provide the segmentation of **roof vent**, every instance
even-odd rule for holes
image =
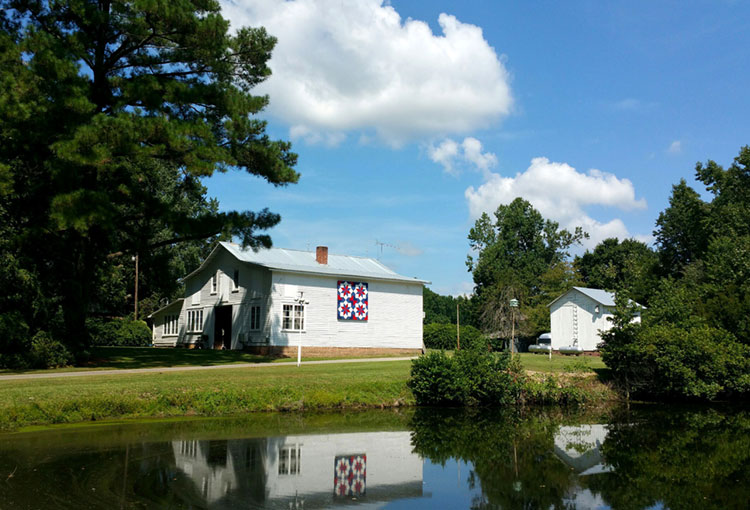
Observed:
[[[324,265],[328,265],[328,247],[324,246],[317,246],[316,249],[316,260],[318,264]]]

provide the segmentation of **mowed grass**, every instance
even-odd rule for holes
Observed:
[[[219,350],[195,349],[139,347],[92,347],[89,361],[81,366],[44,370],[0,370],[0,375],[35,373],[66,372],[113,369],[163,368],[170,367],[205,366],[251,363],[273,363],[296,362],[296,358],[282,358],[270,356],[264,356],[236,350]],[[334,357],[305,357],[303,348],[303,361],[307,361],[331,359],[341,359]],[[378,355],[377,357],[389,357]]]
[[[236,415],[254,411],[275,411],[375,407],[413,404],[413,397],[406,386],[411,366],[409,361],[367,363],[287,366],[159,373],[123,374],[82,377],[0,381],[0,431],[11,431],[28,426],[145,417],[198,416],[219,416]]]
[[[536,372],[570,373],[598,372],[607,368],[599,356],[586,356],[582,355],[576,356],[553,354],[550,361],[548,354],[519,353],[522,365],[525,370]]]

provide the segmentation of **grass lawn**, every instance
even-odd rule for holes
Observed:
[[[548,355],[529,353],[519,353],[523,367],[527,370],[537,372],[553,372],[558,373],[565,372],[569,373],[596,372],[607,369],[601,358],[597,356],[569,356],[557,354],[553,354],[550,360]]]
[[[410,361],[389,362],[276,367],[211,371],[127,374],[73,378],[57,378],[0,382],[0,431],[10,431],[27,426],[144,417],[195,416],[214,416],[233,415],[254,411],[371,407],[413,404],[413,398],[406,385],[410,369]]]
[[[118,369],[155,368],[190,366],[208,366],[247,363],[273,363],[296,362],[296,358],[279,358],[248,353],[243,351],[223,350],[204,350],[169,348],[135,347],[92,347],[91,352],[91,358],[87,365],[48,370],[0,370],[0,375],[10,374],[64,372],[93,370]],[[331,359],[338,359],[331,357],[302,357],[303,361]],[[379,355],[375,357],[389,357]]]
[[[576,356],[553,354],[551,358],[547,355],[524,352],[515,354],[520,357],[523,368],[528,371],[537,372],[562,373],[600,373],[608,370],[599,356]],[[451,357],[454,351],[445,351]]]

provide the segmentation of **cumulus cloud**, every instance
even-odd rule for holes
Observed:
[[[483,211],[492,214],[500,204],[507,204],[519,196],[527,200],[545,217],[559,222],[562,227],[570,229],[580,226],[590,234],[590,239],[583,244],[588,248],[609,237],[626,238],[631,236],[623,221],[617,218],[604,222],[592,218],[583,209],[588,206],[609,206],[625,211],[646,208],[645,199],[636,199],[632,182],[595,169],[583,174],[566,163],[551,162],[547,158],[539,157],[532,160],[529,168],[513,177],[504,177],[496,173],[488,173],[483,184],[477,188],[469,187],[465,192],[471,216],[476,219]]]
[[[674,140],[670,145],[667,150],[668,153],[673,154],[677,154],[681,152],[682,148],[681,141],[677,140]]]
[[[425,21],[410,19],[402,20],[397,11],[384,0],[363,0],[355,2],[327,0],[222,0],[223,12],[235,28],[243,26],[262,26],[279,39],[269,64],[274,74],[255,90],[270,95],[269,112],[290,124],[292,135],[314,142],[337,143],[350,131],[371,132],[394,146],[420,138],[468,132],[489,125],[507,115],[512,106],[509,76],[499,56],[484,38],[481,28],[460,21],[450,14],[441,14],[438,19],[441,33],[436,35]]]
[[[484,152],[481,142],[477,139],[473,137],[466,137],[461,144],[449,138],[445,139],[438,145],[430,145],[427,149],[428,156],[432,161],[441,165],[447,173],[457,174],[460,167],[467,164],[485,173],[491,168],[497,165],[497,158],[495,154],[490,152]]]

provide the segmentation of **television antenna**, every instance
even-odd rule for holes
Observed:
[[[380,242],[376,238],[375,243],[378,248],[379,254],[377,258],[379,261],[383,254],[383,248],[386,247],[392,248],[398,251],[400,250],[400,246],[384,242]]]

